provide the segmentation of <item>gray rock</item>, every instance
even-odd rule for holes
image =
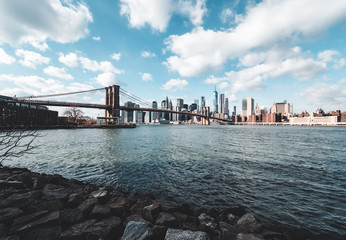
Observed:
[[[110,215],[110,207],[106,205],[95,205],[95,206],[91,212],[89,217],[92,218],[97,218],[95,219],[104,218],[109,215]]]
[[[215,230],[217,228],[217,224],[215,223],[215,219],[206,213],[202,213],[198,218],[199,221],[201,226],[206,228],[209,229]]]
[[[5,199],[2,201],[0,201],[0,208],[3,208],[8,206],[15,207],[24,207],[32,202],[41,196],[41,191],[28,191],[30,192],[20,193],[15,193],[9,196]]]
[[[47,184],[48,180],[44,177],[40,175],[33,177],[32,182],[33,182],[32,187],[34,189],[43,189],[43,187]]]
[[[28,207],[30,210],[35,211],[41,211],[46,210],[51,211],[55,211],[59,210],[63,208],[63,203],[53,195],[43,195],[42,197],[37,199],[31,203]]]
[[[43,193],[46,195],[48,195],[56,197],[58,199],[67,199],[67,198],[71,191],[70,189],[63,187],[59,185],[49,184],[47,184],[43,189]]]
[[[149,226],[152,226],[152,224],[144,219],[141,215],[137,214],[133,214],[126,218],[126,223],[130,222],[131,221],[141,222],[144,223]]]
[[[155,203],[153,204],[152,204],[143,208],[143,215],[144,219],[145,219],[153,223],[156,219],[161,210],[161,206],[160,203]]]
[[[23,222],[23,224],[18,224],[16,227],[12,228],[11,229],[11,233],[20,234],[31,231],[35,229],[44,227],[49,226],[56,225],[60,224],[60,212],[58,211],[54,212],[52,212],[32,222]]]
[[[159,225],[169,227],[173,227],[173,228],[178,226],[178,222],[176,218],[172,215],[168,213],[164,212],[161,212],[158,216],[155,222],[155,225]]]
[[[121,199],[115,202],[107,204],[110,208],[113,215],[121,217],[124,215],[127,210],[129,206],[128,202],[124,199]]]
[[[18,181],[14,181],[0,180],[0,189],[10,188],[23,189],[26,187],[23,183],[24,182]]]
[[[237,221],[237,225],[239,225],[243,227],[247,232],[251,232],[251,233],[256,231],[260,229],[261,227],[260,223],[256,220],[256,219],[251,213],[248,213],[244,215]]]
[[[227,218],[229,223],[232,225],[236,225],[236,224],[239,219],[240,218],[236,216],[231,213],[229,213],[228,215],[227,213]]]
[[[166,233],[165,240],[182,240],[180,239],[189,240],[209,240],[207,233],[199,231],[194,232],[189,230],[185,230],[175,229],[169,228]]]
[[[221,240],[225,240],[236,239],[237,235],[237,234],[245,232],[245,230],[239,226],[237,225],[233,226],[225,222],[219,222],[219,228],[221,237],[220,238]]]
[[[30,214],[29,214],[19,217],[14,220],[11,228],[11,232],[15,232],[15,230],[21,226],[28,224],[35,221],[44,216],[48,214],[48,211],[41,211],[37,212],[34,213]]]
[[[23,214],[23,211],[20,209],[16,207],[8,207],[10,208],[0,209],[0,223],[7,223],[11,221],[16,218],[22,214]]]
[[[85,234],[86,234],[88,239],[107,239],[110,235],[114,238],[119,237],[121,236],[118,236],[121,231],[120,230],[122,226],[122,222],[121,222],[120,218],[119,218],[112,216],[112,217],[105,219],[104,219],[93,224],[85,230]]]
[[[7,236],[6,235],[7,230],[4,224],[0,224],[0,238]]]
[[[174,202],[163,200],[158,200],[160,201],[156,201],[160,203],[161,207],[164,212],[179,212],[181,210],[181,206],[178,204]]]
[[[94,219],[90,220],[88,220],[82,223],[74,225],[60,234],[60,239],[63,240],[82,239],[83,239],[83,234],[85,235],[86,230],[97,221]]]
[[[70,194],[68,198],[67,205],[70,207],[76,207],[78,206],[85,201],[85,198],[79,194],[77,193],[72,193],[74,194]]]
[[[61,232],[61,227],[59,226],[51,226],[53,227],[42,228],[36,229],[30,232],[29,232],[25,235],[25,239],[30,240],[53,240],[58,239],[59,236]]]
[[[92,198],[85,200],[78,208],[81,210],[84,216],[88,216],[92,210],[98,202],[96,198]]]
[[[154,239],[164,239],[165,236],[168,228],[164,226],[153,225],[155,226],[152,228],[154,236]]]
[[[89,195],[89,198],[97,198],[100,203],[102,204],[106,203],[106,202],[108,199],[110,195],[109,194],[107,190],[103,187],[93,192]]]
[[[264,240],[264,239],[261,235],[257,235],[249,234],[239,233],[236,238],[236,240]]]
[[[67,226],[71,226],[78,223],[82,222],[84,219],[83,215],[80,209],[79,208],[75,208],[73,209],[67,209],[61,210],[61,220],[62,224]]]
[[[121,239],[122,240],[145,240],[150,238],[153,236],[153,232],[151,228],[146,224],[142,222],[130,221],[126,226],[125,230]]]

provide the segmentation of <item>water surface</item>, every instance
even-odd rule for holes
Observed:
[[[135,129],[99,129],[53,130],[40,131],[41,137],[37,139],[36,144],[40,145],[35,155],[28,155],[7,164],[27,167],[35,171],[61,174],[66,177],[73,178],[98,184],[104,184],[142,193],[153,193],[157,196],[183,202],[188,202],[207,207],[224,208],[241,205],[255,213],[261,221],[268,225],[280,223],[296,227],[304,227],[314,231],[335,234],[346,234],[346,128],[336,127],[248,126],[226,126],[166,125],[164,126],[139,126]]]

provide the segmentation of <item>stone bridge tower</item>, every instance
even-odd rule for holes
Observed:
[[[110,108],[112,109],[106,109],[105,112],[105,117],[108,118],[114,118],[112,119],[108,119],[107,122],[115,122],[113,121],[120,117],[120,112],[119,108],[120,104],[119,99],[119,92],[120,86],[116,85],[115,85],[104,88],[106,89],[106,93],[105,104],[112,107]]]

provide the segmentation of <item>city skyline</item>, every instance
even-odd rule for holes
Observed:
[[[96,1],[86,0],[82,2],[53,0],[49,1],[26,1],[14,0],[0,2],[0,95],[19,96],[37,95],[84,90],[103,87],[116,84],[147,101],[159,100],[167,96],[175,103],[179,97],[192,104],[197,98],[201,103],[201,96],[205,97],[205,105],[212,108],[214,87],[228,99],[229,109],[235,107],[241,111],[242,99],[250,96],[256,100],[260,108],[270,108],[273,102],[281,102],[286,99],[294,104],[296,113],[306,110],[310,113],[320,107],[326,110],[337,110],[346,111],[346,81],[345,40],[346,1],[336,0],[330,2],[305,0],[293,1],[221,1],[217,3],[204,0],[191,0],[144,1]],[[70,101],[99,103],[104,103],[103,92],[99,94],[74,96]],[[103,115],[102,111],[86,110],[86,114],[94,116]],[[66,109],[60,108],[51,108],[61,113]]]

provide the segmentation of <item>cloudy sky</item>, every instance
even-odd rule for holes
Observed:
[[[176,98],[183,98],[188,104],[204,95],[208,103],[212,104],[212,92],[216,86],[219,93],[224,93],[230,100],[230,106],[237,106],[239,114],[241,98],[252,96],[260,107],[270,107],[272,103],[284,100],[294,104],[294,112],[313,111],[320,107],[327,111],[338,109],[346,112],[346,0],[265,0],[261,1],[215,0],[85,0],[81,1],[65,0],[11,0],[0,2],[0,95],[24,96],[66,92],[93,89],[115,84],[143,99],[161,101],[167,96],[176,104]],[[65,97],[60,100],[70,101],[104,103],[104,91]],[[103,111],[87,110],[90,115],[102,115]]]

